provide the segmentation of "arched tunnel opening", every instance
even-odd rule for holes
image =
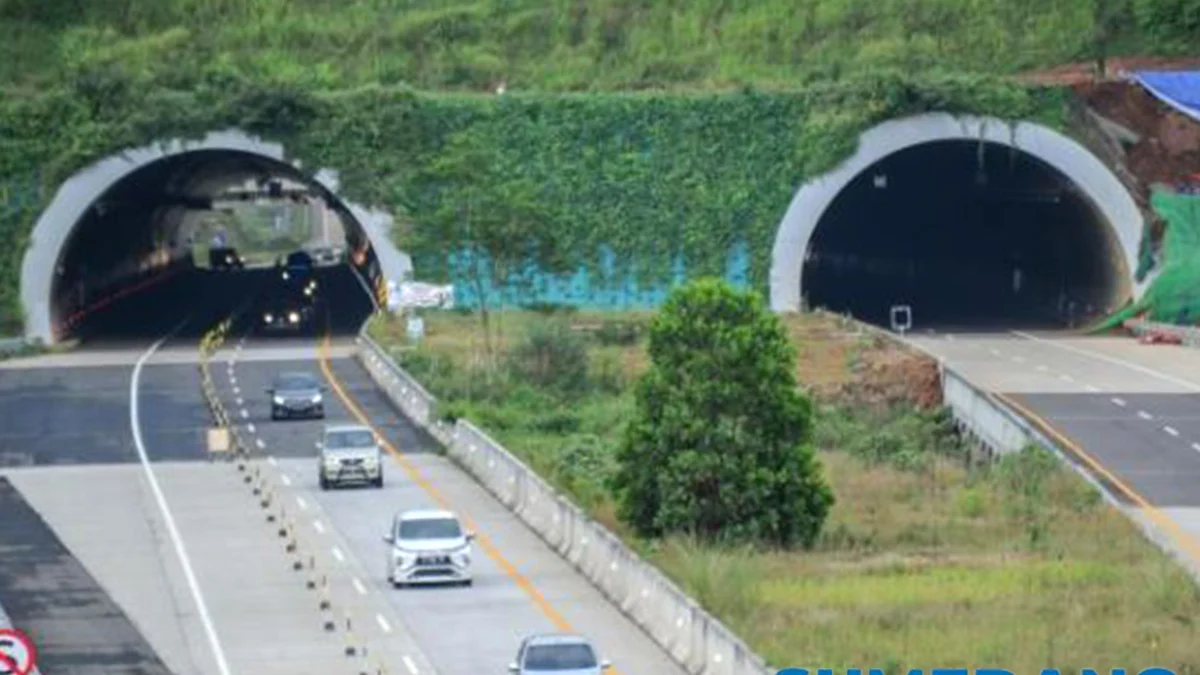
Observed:
[[[1115,234],[1092,202],[1069,178],[1033,155],[1002,144],[969,140],[947,140],[915,145],[885,157],[858,174],[837,196],[820,219],[807,249],[800,282],[806,305],[849,314],[877,325],[891,325],[892,307],[910,306],[913,329],[993,329],[1078,327],[1117,308],[1129,293],[1126,269]]]
[[[233,316],[239,332],[260,337],[303,337],[356,332],[373,310],[379,266],[366,234],[343,204],[320,184],[285,163],[253,153],[224,150],[197,150],[164,157],[134,170],[110,186],[74,224],[58,256],[51,289],[50,314],[57,340],[74,339],[86,344],[128,339],[156,338],[174,329],[179,337],[198,336],[222,319]]]

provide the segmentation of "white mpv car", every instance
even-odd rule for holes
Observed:
[[[394,518],[391,532],[383,539],[391,545],[388,557],[388,581],[394,586],[447,583],[468,586],[472,584],[471,565],[471,544],[475,533],[466,532],[456,516],[451,512],[439,510],[415,510],[401,513]]]

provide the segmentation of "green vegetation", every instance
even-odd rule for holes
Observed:
[[[822,664],[839,668],[878,664],[896,673],[930,664],[1000,663],[1014,672],[1036,672],[1050,663],[1070,671],[1093,663],[1132,664],[1154,661],[1179,673],[1200,673],[1200,662],[1194,654],[1200,598],[1185,572],[1151,546],[1123,516],[1106,506],[1093,490],[1043,452],[1030,450],[989,466],[978,464],[954,437],[943,412],[915,412],[907,405],[870,405],[844,398],[821,398],[814,417],[814,441],[824,473],[837,498],[811,551],[713,544],[685,537],[642,541],[618,519],[611,484],[624,429],[637,413],[633,383],[648,370],[648,314],[499,313],[496,349],[507,356],[487,370],[478,321],[456,313],[427,313],[427,338],[419,347],[403,349],[403,322],[377,318],[370,331],[443,401],[448,416],[464,415],[474,420],[662,568],[774,664]],[[797,344],[799,381],[807,385],[810,373],[851,367],[841,350],[824,341]],[[815,314],[786,318],[791,336],[818,336],[837,328]],[[539,363],[588,376],[557,381]]]
[[[428,235],[447,211],[437,195],[455,187],[437,167],[452,139],[468,138],[479,145],[471,153],[493,159],[502,170],[481,171],[473,189],[481,203],[506,203],[504,192],[515,184],[532,188],[550,228],[561,236],[553,250],[567,252],[565,263],[588,264],[601,273],[658,281],[668,277],[677,253],[686,260],[689,275],[721,275],[734,245],[745,242],[750,252],[750,283],[765,290],[771,245],[780,219],[802,179],[829,168],[854,148],[858,132],[885,119],[930,110],[994,115],[1062,126],[1064,94],[981,77],[879,73],[814,85],[793,93],[538,95],[475,97],[435,95],[372,86],[332,93],[303,86],[218,80],[183,89],[145,89],[133,77],[112,69],[37,93],[0,98],[0,196],[9,195],[9,203],[0,204],[0,241],[15,243],[0,251],[0,313],[16,323],[20,259],[37,213],[65,177],[100,157],[162,137],[189,137],[234,126],[283,144],[306,167],[336,167],[348,198],[395,212],[407,223],[399,234],[423,275],[433,280],[449,273],[446,246]],[[600,269],[600,251],[609,246],[618,262],[615,270]],[[535,263],[553,262],[543,251],[533,253]]]
[[[752,541],[811,546],[823,527],[833,496],[812,453],[812,402],[798,390],[793,374],[795,356],[778,317],[767,310],[757,293],[737,291],[721,280],[703,279],[676,287],[650,326],[648,349],[652,364],[636,384],[636,413],[629,421],[617,457],[620,469],[613,480],[622,519],[640,534],[658,537],[668,534],[691,533],[708,542]]]
[[[322,88],[408,84],[423,89],[491,90],[503,81],[513,90],[625,90],[667,86],[728,88],[745,84],[792,87],[806,80],[880,68],[1002,73],[1119,53],[1183,53],[1194,46],[1200,5],[1194,0],[798,0],[651,2],[635,0],[160,0],[8,0],[0,6],[0,80],[34,88],[119,67],[155,83],[181,89],[200,80],[240,76],[255,81],[305,81]]]

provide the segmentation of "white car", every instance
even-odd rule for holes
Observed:
[[[509,667],[509,672],[518,675],[532,675],[544,673],[553,673],[557,675],[598,675],[612,667],[609,662],[598,657],[595,649],[588,640],[578,635],[566,634],[543,634],[526,637],[520,645],[516,659]]]
[[[350,424],[332,424],[325,427],[319,443],[318,469],[319,485],[323,491],[335,486],[353,483],[368,484],[378,488],[383,487],[382,451],[377,437],[370,427]]]
[[[474,533],[465,531],[457,517],[451,512],[440,510],[414,510],[400,513],[394,519],[391,532],[383,539],[392,546],[388,556],[388,580],[395,588],[406,585],[447,583],[468,586],[472,584],[471,563],[471,543],[474,539]]]

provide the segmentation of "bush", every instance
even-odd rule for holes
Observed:
[[[588,355],[584,339],[572,331],[569,326],[557,321],[536,322],[531,325],[523,342],[511,350],[508,356],[508,365],[511,376],[518,381],[549,389],[561,394],[579,394],[586,390],[588,379]]]
[[[749,541],[760,540],[780,545],[811,545],[820,532],[833,498],[810,443],[812,416],[810,401],[798,391],[793,374],[794,351],[777,316],[767,311],[757,293],[738,291],[721,280],[701,279],[676,288],[651,324],[649,349],[652,366],[637,385],[637,410],[623,438],[615,481],[621,517],[643,535],[692,534],[707,540]]]
[[[594,337],[599,344],[607,346],[615,345],[620,346],[626,346],[636,344],[642,334],[642,327],[638,323],[627,321],[619,321],[607,320],[595,331]]]

